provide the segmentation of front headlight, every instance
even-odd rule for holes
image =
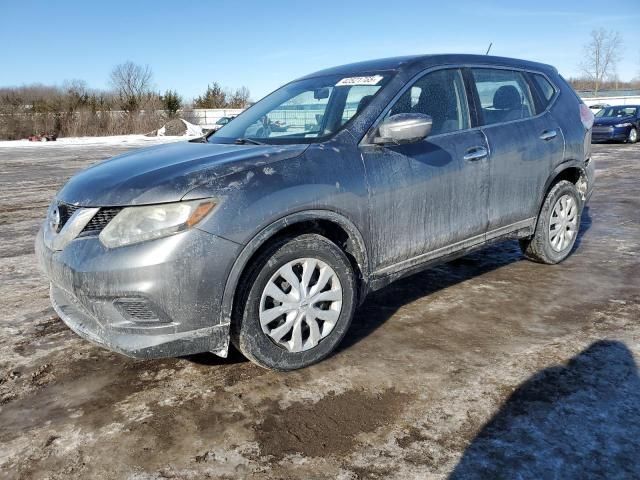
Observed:
[[[632,125],[631,123],[622,123],[620,124],[616,124],[615,127],[617,128],[621,128],[633,126]]]
[[[199,200],[144,206],[137,206],[124,208],[112,219],[102,231],[99,236],[100,242],[108,248],[113,248],[162,237],[189,229],[199,222],[215,207],[216,203],[210,199]]]

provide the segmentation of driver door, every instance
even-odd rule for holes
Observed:
[[[462,74],[459,69],[444,69],[430,72],[419,78],[389,107],[385,117],[401,113],[423,113],[432,117],[433,123],[431,134],[421,141],[400,145],[361,145],[369,191],[370,229],[374,269],[378,274],[392,273],[419,262],[462,248],[468,243],[482,243],[488,224],[488,190],[489,172],[487,160],[488,148],[483,134],[477,129],[471,130],[469,111]]]

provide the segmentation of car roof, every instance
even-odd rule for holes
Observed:
[[[307,75],[301,78],[311,78],[319,76],[340,74],[353,75],[379,71],[401,71],[416,72],[430,67],[444,65],[478,65],[501,66],[532,69],[548,73],[558,73],[555,68],[547,64],[512,58],[484,55],[462,54],[433,54],[429,55],[416,55],[385,58],[347,64],[329,68]]]

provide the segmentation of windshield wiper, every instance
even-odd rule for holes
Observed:
[[[246,138],[237,138],[234,143],[240,145],[248,144],[259,145],[265,145],[265,143],[257,141],[252,139]]]

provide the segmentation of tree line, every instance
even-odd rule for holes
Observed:
[[[84,80],[73,80],[65,82],[61,87],[39,84],[15,87],[0,87],[0,139],[20,139],[36,133],[55,133],[61,136],[91,136],[145,133],[159,128],[168,120],[177,117],[180,110],[186,113],[193,108],[246,108],[250,101],[250,92],[245,86],[235,89],[225,89],[215,82],[209,85],[203,94],[188,103],[176,90],[167,90],[163,93],[155,91],[153,87],[153,73],[150,67],[128,62],[114,66],[109,79],[110,88],[106,90],[91,89]]]
[[[0,139],[18,139],[37,133],[54,133],[64,136],[92,136],[143,133],[159,128],[169,119],[177,117],[179,111],[187,112],[193,108],[246,108],[250,102],[250,91],[244,86],[234,89],[226,89],[216,82],[209,84],[204,92],[189,103],[176,90],[168,90],[163,93],[155,91],[153,87],[153,73],[150,67],[129,62],[125,62],[114,67],[109,77],[110,89],[98,90],[89,88],[86,82],[79,80],[68,81],[62,86],[35,85],[0,88]],[[580,65],[581,76],[568,79],[576,90],[593,92],[595,97],[604,89],[640,89],[640,68],[636,80],[624,82],[619,79],[617,67],[624,55],[624,40],[619,32],[602,28],[591,32],[589,40],[585,45]]]

